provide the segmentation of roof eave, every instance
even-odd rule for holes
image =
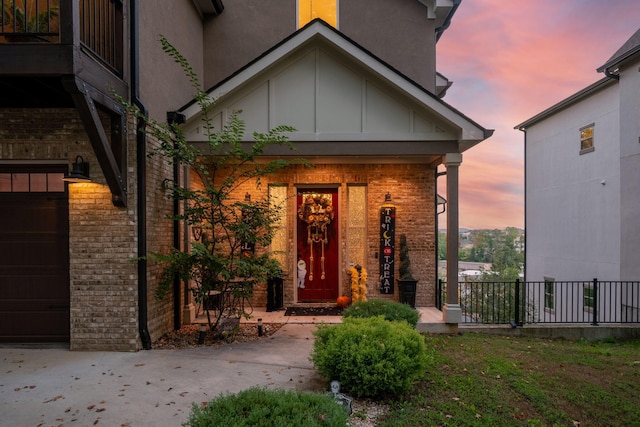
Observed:
[[[549,108],[521,123],[515,126],[514,129],[524,131],[529,127],[563,110],[585,98],[586,98],[618,81],[609,77],[605,77],[576,93],[555,104]]]
[[[624,62],[640,52],[640,45],[639,45],[624,54],[610,60],[606,63],[597,69],[597,72],[606,72],[607,70],[611,70],[616,68],[620,66]]]

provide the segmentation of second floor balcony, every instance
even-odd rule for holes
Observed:
[[[25,84],[36,79],[48,79],[47,85],[55,87],[57,82],[49,80],[65,76],[76,76],[101,91],[106,92],[108,87],[126,97],[126,89],[124,67],[125,50],[124,2],[120,0],[2,0],[2,13],[0,18],[0,79],[11,88],[27,90]],[[8,91],[0,98],[0,104],[7,104]],[[19,104],[27,101],[23,100],[13,100]]]
[[[125,42],[129,38],[125,34],[125,0],[0,0],[2,4],[0,19],[0,108],[74,108],[78,112],[107,182],[112,192],[114,205],[126,206],[126,145],[124,139],[125,118],[123,109],[114,92],[126,99],[130,98],[124,59],[130,51]],[[109,117],[110,125],[105,128],[100,115]]]

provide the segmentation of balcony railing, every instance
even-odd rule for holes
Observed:
[[[481,282],[467,281],[458,283],[458,293],[462,314],[462,323],[471,324],[510,324],[514,326],[545,323],[554,324],[580,323],[595,325],[603,323],[640,323],[640,282],[610,281],[601,281],[594,279],[590,281],[573,281],[563,282],[557,281],[535,282]],[[436,303],[439,309],[445,299],[446,284],[440,280],[436,294],[441,298]]]
[[[0,21],[0,38],[5,42],[59,42],[59,0],[2,0],[2,13]]]
[[[60,2],[59,0],[2,0],[2,12],[0,22],[0,43],[37,43],[78,44],[87,52],[118,75],[122,76],[123,66],[124,18],[122,0],[85,0]],[[71,20],[79,22],[67,25]],[[79,40],[75,38],[79,32]],[[72,30],[78,28],[78,33]]]
[[[122,1],[118,0],[80,0],[80,39],[82,44],[95,56],[102,62],[112,68],[120,75],[123,69],[123,8]]]

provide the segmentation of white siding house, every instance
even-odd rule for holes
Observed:
[[[613,79],[603,79],[566,101],[572,103],[526,128],[525,156],[526,164],[526,280],[542,281],[545,277],[559,280],[590,280],[595,277],[620,280],[620,199],[619,88]],[[593,125],[593,148],[581,149],[581,129]]]
[[[606,77],[517,126],[525,135],[525,168],[526,280],[541,281],[546,277],[558,280],[639,280],[640,220],[640,29],[599,71],[604,72]],[[591,142],[581,140],[590,127],[593,131]]]
[[[607,281],[640,281],[640,140],[640,29],[597,71],[605,74],[602,79],[517,126],[525,135],[525,219],[526,237],[525,276],[527,281],[583,281],[587,283],[595,278]],[[558,302],[561,289],[548,283],[545,306]],[[575,293],[574,309],[586,312],[584,290]],[[624,312],[629,310],[630,301],[619,301],[616,305]],[[632,310],[637,312],[637,290],[634,300]],[[543,304],[538,300],[537,308],[541,311]]]

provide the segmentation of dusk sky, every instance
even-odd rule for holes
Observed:
[[[460,172],[460,228],[504,228],[508,226],[524,228],[524,134],[513,127],[605,76],[595,70],[607,61],[640,27],[640,0],[463,0],[452,21],[437,45],[437,70],[454,83],[443,100],[487,129],[495,129],[494,136],[464,153]],[[444,186],[446,180],[443,176],[439,181],[439,193],[446,198]]]

